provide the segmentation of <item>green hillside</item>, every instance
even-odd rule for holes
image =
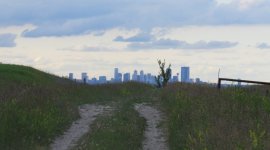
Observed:
[[[48,74],[45,73],[30,67],[24,66],[13,65],[9,65],[1,64],[0,67],[1,84],[9,84],[13,83],[20,84],[42,83],[42,84],[47,83],[51,83],[60,78],[58,78],[55,76]]]
[[[137,83],[113,84],[91,86],[89,85],[77,84],[65,79],[54,76],[29,67],[13,65],[0,64],[0,149],[47,149],[49,145],[56,136],[61,134],[70,126],[72,122],[78,118],[77,106],[84,104],[99,103],[114,106],[116,110],[110,116],[98,118],[92,126],[92,133],[85,136],[79,143],[77,149],[140,149],[142,145],[143,133],[146,125],[145,121],[133,108],[134,103],[146,102],[156,106],[165,113],[167,120],[160,127],[167,127],[168,142],[171,150],[187,149],[270,149],[270,98],[267,92],[268,87],[256,86],[244,88],[228,88],[220,90],[206,85],[184,84],[172,84],[163,89],[157,89],[151,86]]]
[[[0,64],[0,115],[1,120],[0,129],[0,147],[4,149],[15,149],[19,147],[23,149],[33,148],[34,149],[40,145],[47,145],[53,137],[60,133],[64,129],[78,116],[76,109],[71,103],[66,100],[64,100],[60,93],[64,85],[72,84],[68,81],[45,73],[29,67],[13,65],[8,65]]]
[[[26,150],[33,149],[47,148],[54,138],[68,128],[72,122],[78,118],[77,106],[82,104],[101,103],[108,103],[121,101],[128,96],[127,101],[137,99],[146,98],[145,94],[147,90],[152,90],[152,87],[140,84],[132,83],[121,85],[87,86],[89,85],[76,84],[66,79],[60,78],[37,70],[30,67],[12,65],[0,64],[0,116],[1,120],[0,125],[0,145],[1,149],[16,149],[19,147]]]

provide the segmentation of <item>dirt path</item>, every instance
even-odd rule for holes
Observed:
[[[145,139],[143,143],[143,150],[168,150],[168,147],[166,141],[165,135],[162,129],[157,127],[159,126],[161,121],[162,121],[162,116],[163,116],[161,112],[154,108],[145,104],[137,104],[136,103],[135,108],[139,113],[140,115],[146,119],[147,123],[147,128],[144,134],[145,135]]]
[[[75,146],[76,142],[85,134],[90,131],[89,125],[95,120],[97,116],[107,111],[112,109],[108,106],[92,105],[88,105],[88,104],[79,107],[79,111],[81,118],[73,123],[71,127],[61,136],[57,138],[56,139],[50,146],[52,150],[66,150],[70,149]]]

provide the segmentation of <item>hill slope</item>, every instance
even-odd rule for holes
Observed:
[[[0,129],[0,147],[4,149],[14,149],[20,147],[23,149],[33,148],[40,145],[45,145],[51,141],[49,140],[62,131],[61,127],[65,128],[77,115],[75,107],[71,105],[66,101],[64,102],[60,100],[61,95],[56,93],[61,92],[61,87],[65,85],[71,84],[71,82],[60,78],[37,70],[30,67],[0,64],[0,116],[1,120]]]
[[[19,84],[23,83],[27,84],[36,82],[43,83],[51,83],[55,81],[60,78],[43,72],[30,67],[24,66],[14,65],[4,64],[0,64],[0,69],[1,83],[9,84],[11,83],[15,83]],[[63,78],[62,80],[64,80]]]

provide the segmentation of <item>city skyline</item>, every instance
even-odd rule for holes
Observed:
[[[145,70],[139,70],[139,71],[135,69],[133,72],[121,72],[119,68],[114,68],[113,74],[113,78],[110,78],[105,75],[91,76],[87,74],[89,73],[83,72],[80,74],[82,78],[76,78],[74,77],[74,73],[69,73],[66,77],[71,80],[76,80],[74,81],[85,83],[92,84],[96,84],[115,83],[119,83],[132,81],[145,83],[152,84],[156,84],[156,80],[155,79],[156,75],[146,72],[143,71]],[[176,82],[195,83],[203,83],[203,81],[198,77],[191,78],[190,75],[190,67],[186,66],[185,67],[181,67],[179,72],[174,73],[176,74],[171,74],[171,76],[169,82]]]
[[[193,76],[199,76],[205,81],[215,82],[219,68],[223,77],[265,81],[269,81],[270,70],[266,69],[270,64],[268,60],[270,56],[270,18],[269,14],[270,6],[269,0],[174,0],[127,1],[121,0],[117,1],[101,0],[86,1],[88,0],[42,1],[29,0],[19,3],[15,0],[4,1],[0,0],[1,11],[0,18],[0,62],[4,63],[19,64],[30,66],[61,76],[67,75],[72,70],[75,75],[86,70],[95,70],[95,76],[101,74],[111,77],[109,70],[116,66],[129,73],[135,68],[146,70],[153,74],[157,72],[156,59],[165,59],[168,63],[172,63],[172,69],[176,71],[178,66],[191,66]]]

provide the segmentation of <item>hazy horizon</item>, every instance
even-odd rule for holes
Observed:
[[[78,78],[81,72],[87,72],[91,78],[105,75],[110,79],[113,74],[113,68],[118,67],[122,73],[143,70],[148,73],[157,74],[158,70],[157,59],[163,59],[172,64],[173,75],[180,72],[180,66],[187,66],[191,68],[190,76],[194,78],[198,77],[205,81],[216,82],[218,69],[221,68],[221,76],[231,78],[237,78],[253,80],[269,81],[270,70],[265,69],[270,65],[270,24],[270,1],[264,0],[170,0],[129,1],[125,0],[110,1],[106,0],[79,0],[75,1],[69,0],[49,1],[33,0],[22,1],[12,0],[8,1],[0,0],[1,13],[0,18],[0,62],[7,63],[27,65],[61,76],[67,76],[70,71]]]

